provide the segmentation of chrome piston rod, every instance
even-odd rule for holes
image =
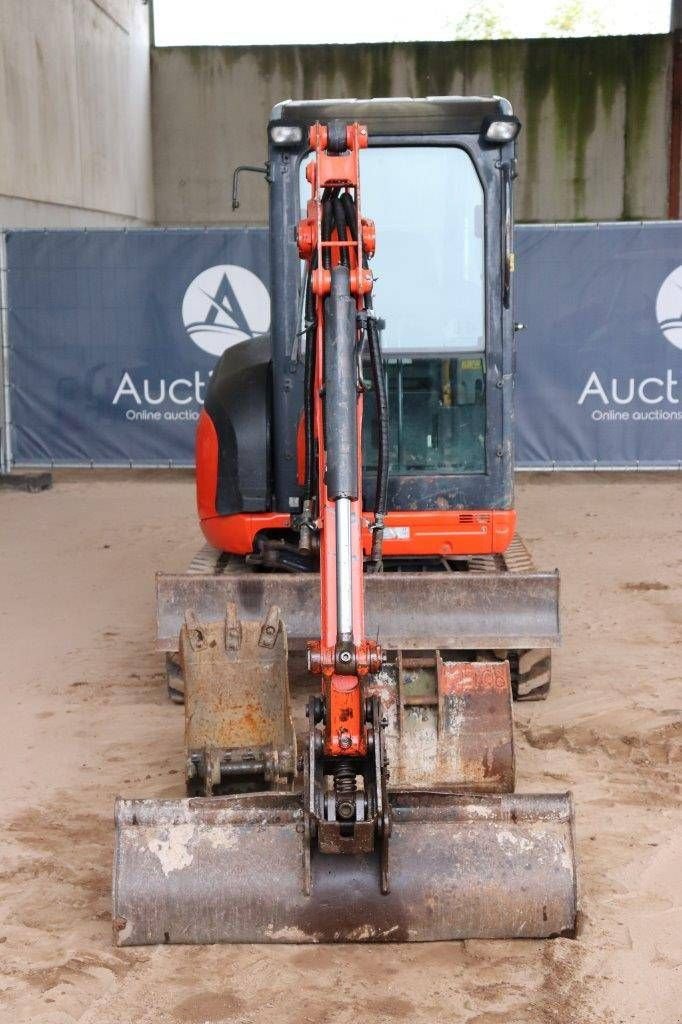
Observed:
[[[337,634],[340,640],[348,640],[352,639],[353,625],[352,562],[351,521],[351,500],[347,498],[339,498],[335,503],[336,569]]]
[[[328,497],[335,505],[336,600],[337,640],[346,644],[353,639],[352,548],[352,500],[358,497],[358,431],[357,427],[356,304],[350,293],[349,268],[339,264],[331,270],[331,291],[325,302],[324,405],[327,456],[326,483]]]

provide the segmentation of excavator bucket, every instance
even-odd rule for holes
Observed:
[[[478,793],[489,792],[511,792],[514,788],[514,755],[510,672],[508,662],[467,662],[450,660],[440,651],[399,651],[395,661],[387,663],[368,686],[368,691],[379,696],[386,722],[384,740],[391,767],[391,786],[396,789]]]
[[[238,617],[235,603],[228,603],[224,619],[214,622],[201,622],[193,609],[188,610],[180,634],[180,656],[185,685],[185,738],[187,787],[190,795],[210,796],[234,785],[251,788],[284,788],[296,771],[296,741],[291,714],[287,664],[288,660],[287,638],[277,605],[269,606],[262,619],[248,620]]]
[[[540,938],[569,934],[574,930],[576,901],[571,799],[569,795],[484,795],[477,797],[441,793],[391,794],[393,825],[389,852],[390,893],[380,894],[378,855],[324,855],[313,851],[311,895],[304,894],[303,871],[304,827],[299,795],[274,793],[257,795],[166,800],[118,800],[115,812],[117,828],[114,873],[114,935],[119,946],[170,943],[298,943],[431,941],[470,938]]]
[[[380,698],[385,717],[385,739],[391,767],[391,832],[388,848],[389,892],[382,895],[380,854],[323,854],[312,844],[310,892],[305,865],[309,841],[301,791],[273,791],[224,796],[209,795],[173,800],[117,800],[113,895],[114,933],[118,945],[169,943],[261,942],[432,941],[468,938],[541,937],[572,933],[577,912],[571,796],[514,794],[514,763],[509,664],[448,661],[439,650],[405,654],[376,674],[368,691]],[[287,641],[274,608],[262,623],[241,622],[230,607],[224,622],[198,626],[191,615],[181,638],[189,689],[186,711],[193,731],[203,720],[199,704],[219,700],[241,729],[244,680],[232,658],[237,644],[255,682],[278,683],[286,728],[269,726],[261,740],[280,737],[276,746],[291,749],[288,692],[281,668]],[[223,748],[227,737],[215,736],[204,726],[213,749]],[[250,693],[249,718],[263,718]],[[275,635],[278,643],[263,648],[264,638]],[[271,707],[269,722],[283,721]]]

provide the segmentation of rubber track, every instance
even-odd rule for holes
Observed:
[[[485,573],[505,571],[513,573],[535,572],[535,567],[529,552],[521,538],[516,536],[504,554],[472,556],[468,561],[468,572]],[[194,556],[187,569],[187,573],[199,575],[220,575],[236,571],[243,571],[245,567],[243,559],[221,552],[206,543]]]

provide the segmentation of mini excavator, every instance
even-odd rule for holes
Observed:
[[[117,800],[113,898],[114,932],[117,944],[248,942],[381,942],[568,935],[575,929],[576,893],[571,794],[516,794],[511,699],[546,695],[547,654],[558,638],[558,577],[535,572],[514,535],[512,425],[513,362],[511,197],[519,123],[506,99],[447,99],[287,102],[275,107],[269,124],[270,250],[273,332],[228,348],[213,373],[196,434],[198,513],[209,547],[185,574],[158,577],[158,643],[168,656],[171,690],[185,704],[186,798]],[[293,695],[307,695],[299,726]],[[363,212],[367,195],[378,226]]]

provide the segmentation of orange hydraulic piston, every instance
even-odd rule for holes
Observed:
[[[310,128],[310,143],[315,155],[306,172],[312,193],[305,218],[298,224],[299,254],[311,265],[311,281],[316,307],[316,375],[313,398],[313,421],[318,453],[318,512],[317,525],[320,535],[321,638],[308,644],[311,669],[322,674],[324,695],[327,708],[325,750],[327,756],[365,756],[366,748],[361,678],[380,666],[380,651],[364,636],[361,457],[359,444],[356,497],[350,500],[349,537],[344,536],[341,548],[337,528],[337,501],[331,499],[326,488],[327,460],[324,425],[325,299],[331,289],[331,268],[344,261],[349,269],[350,294],[355,298],[358,309],[362,308],[362,298],[372,287],[372,273],[363,267],[363,236],[373,243],[373,228],[364,225],[360,216],[359,175],[359,151],[367,145],[367,129],[355,123],[346,127],[346,152],[328,152],[328,129],[319,123]],[[354,193],[358,222],[355,242],[352,238],[322,237],[323,189],[344,188]],[[337,600],[339,581],[344,604],[349,597],[352,610],[352,634],[341,642],[338,629],[339,615]],[[350,557],[349,595],[344,592],[346,576],[338,559]],[[362,400],[358,392],[356,408],[357,437],[361,438]],[[346,523],[344,506],[339,528],[342,533]],[[347,251],[347,260],[342,260],[341,249]]]

